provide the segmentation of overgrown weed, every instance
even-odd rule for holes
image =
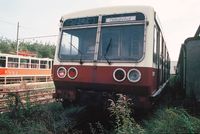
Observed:
[[[110,105],[109,109],[111,113],[111,117],[112,115],[114,118],[114,123],[113,121],[114,129],[113,133],[118,134],[142,134],[146,131],[138,124],[137,124],[133,117],[131,117],[132,112],[130,106],[132,105],[129,100],[126,100],[126,96],[125,98],[122,94],[117,95],[120,97],[118,99],[115,103],[113,100],[109,100],[111,101],[111,107]]]
[[[186,110],[179,108],[162,108],[156,111],[154,115],[147,121],[146,119],[142,125],[137,123],[132,116],[131,101],[127,100],[123,95],[119,95],[119,99],[115,101],[109,100],[112,102],[109,108],[112,124],[113,127],[109,130],[106,130],[102,123],[103,122],[98,122],[88,123],[89,133],[96,134],[143,134],[166,133],[174,134],[177,133],[191,133],[189,134],[199,133],[200,127],[200,119],[192,116],[188,114]],[[55,102],[50,104],[31,106],[28,104],[18,110],[15,117],[12,116],[12,113],[6,113],[0,114],[0,134],[14,134],[12,133],[21,134],[69,134],[80,134],[84,132],[81,129],[77,130],[75,126],[79,123],[76,119],[77,114],[83,112],[84,107],[71,107],[64,109],[60,103]]]

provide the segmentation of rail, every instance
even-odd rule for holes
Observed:
[[[25,76],[20,76],[18,77],[0,77],[0,82],[1,86],[3,83],[4,85],[9,84],[15,84],[23,82],[23,81],[27,83],[43,82],[47,82],[52,81],[52,80],[51,76],[29,76],[23,77]]]
[[[5,88],[2,90],[0,90],[0,112],[13,111],[11,110],[18,109],[20,105],[23,109],[28,102],[30,106],[32,106],[38,104],[42,104],[55,101],[54,100],[52,95],[55,91],[55,86],[54,88],[53,84],[45,84],[47,85],[41,84],[46,87],[39,87],[41,85],[37,84],[33,85],[26,86],[26,88],[14,88],[16,89],[10,88]],[[31,87],[32,86],[32,89]]]

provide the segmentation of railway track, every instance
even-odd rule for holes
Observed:
[[[32,107],[32,105],[48,103],[49,102],[53,102],[54,100],[52,96],[55,90],[54,87],[53,82],[49,82],[47,83],[42,82],[40,83],[27,83],[29,84],[24,83],[18,84],[8,85],[1,87],[0,88],[0,112],[10,111],[13,109],[17,109],[20,105],[23,109],[28,102]]]

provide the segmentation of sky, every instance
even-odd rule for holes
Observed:
[[[19,31],[19,37],[21,41],[41,41],[49,43],[57,43],[58,37],[54,35],[58,35],[59,31],[59,21],[62,15],[78,11],[94,8],[114,6],[131,5],[144,5],[153,7],[157,13],[161,23],[163,31],[164,36],[170,56],[171,60],[178,60],[179,53],[181,45],[186,38],[194,36],[197,29],[200,24],[200,0],[0,0],[0,37],[7,38],[7,39],[16,40],[17,32],[17,23],[19,22],[20,26]],[[45,36],[49,36],[49,35],[54,37],[24,39],[30,37]]]

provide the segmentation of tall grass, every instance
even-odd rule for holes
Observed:
[[[89,129],[91,134],[152,134],[156,134],[165,133],[169,134],[182,133],[191,133],[189,134],[199,133],[200,127],[200,119],[192,116],[187,113],[186,110],[178,108],[164,108],[157,110],[148,120],[142,121],[145,123],[137,123],[132,116],[132,109],[130,108],[131,104],[123,95],[120,95],[118,100],[112,102],[110,107],[108,108],[110,112],[111,120],[110,120],[113,127],[109,130],[104,129],[107,128],[101,124],[103,122],[92,122],[94,123],[87,122]],[[83,128],[79,130],[75,129],[79,123],[77,119],[77,114],[83,112],[84,107],[71,107],[64,109],[60,103],[55,102],[48,104],[35,106],[31,107],[28,105],[16,112],[15,116],[12,116],[12,113],[8,113],[0,114],[0,134],[69,134],[78,134],[83,133]],[[91,112],[87,114],[92,114]]]

